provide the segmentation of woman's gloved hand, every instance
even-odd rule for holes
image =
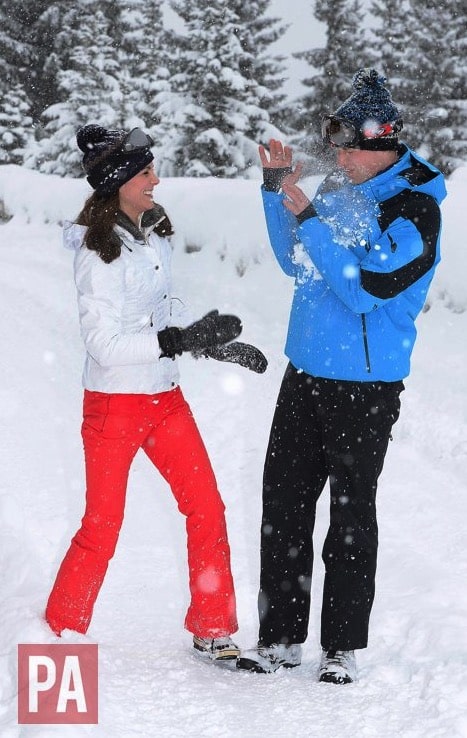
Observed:
[[[206,349],[210,349],[232,341],[241,333],[242,327],[241,321],[237,316],[225,314],[219,314],[218,310],[213,310],[186,328],[170,327],[158,332],[158,341],[162,351],[161,356],[172,358],[185,352],[203,353]]]
[[[234,341],[226,345],[221,345],[207,350],[203,352],[204,356],[220,361],[235,363],[241,366],[257,373],[264,373],[268,365],[268,361],[262,352],[254,346],[249,344]]]

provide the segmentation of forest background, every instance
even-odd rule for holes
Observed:
[[[362,738],[467,738],[466,519],[467,400],[464,212],[467,199],[465,10],[457,0],[380,0],[332,0],[189,0],[91,0],[10,0],[0,4],[0,276],[1,464],[0,733],[3,738],[201,738],[237,738],[239,731],[254,738],[345,738],[354,734]],[[256,640],[262,467],[275,400],[286,363],[283,349],[293,285],[277,266],[268,241],[261,200],[256,144],[278,132],[306,157],[312,177],[304,180],[304,190],[313,196],[325,164],[319,141],[319,117],[347,97],[355,69],[372,64],[385,74],[405,121],[403,139],[448,173],[448,196],[443,204],[443,257],[418,327],[419,340],[379,497],[381,555],[370,647],[359,654],[359,682],[343,692],[315,681],[319,660],[319,603],[324,573],[320,557],[316,557],[311,628],[301,668],[277,674],[273,679],[202,665],[191,654],[191,639],[181,626],[188,599],[184,523],[165,484],[142,456],[134,461],[121,541],[96,607],[91,631],[80,643],[99,643],[100,725],[17,725],[17,644],[57,642],[43,620],[43,608],[62,556],[81,517],[85,484],[80,433],[83,348],[78,325],[71,253],[61,248],[62,222],[76,217],[89,190],[79,163],[75,134],[79,125],[95,121],[111,127],[142,126],[154,136],[157,171],[164,175],[156,194],[174,222],[174,275],[195,316],[215,307],[242,315],[244,340],[262,348],[270,363],[264,376],[224,363],[181,358],[184,391],[205,439],[226,505],[240,627],[235,637],[241,647],[251,647]],[[327,531],[328,496],[321,498],[314,545],[319,551]]]
[[[144,127],[153,137],[159,175],[166,176],[213,176],[225,178],[257,178],[257,144],[279,136],[294,146],[312,174],[321,173],[327,164],[320,140],[320,116],[334,109],[350,94],[351,77],[359,67],[374,66],[386,76],[394,99],[401,108],[404,120],[403,140],[449,175],[467,159],[467,86],[465,14],[464,0],[332,0],[291,0],[296,14],[296,4],[324,30],[324,45],[313,49],[314,32],[310,27],[310,47],[292,53],[305,71],[296,94],[290,94],[289,75],[290,60],[281,41],[287,33],[287,20],[273,16],[276,3],[269,0],[142,0],[10,0],[0,10],[0,164],[21,164],[48,174],[77,177],[83,176],[74,136],[79,126],[93,121],[110,128]]]

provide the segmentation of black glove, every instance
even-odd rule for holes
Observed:
[[[267,191],[279,192],[285,177],[292,173],[292,167],[263,167],[263,179],[264,189]]]
[[[186,328],[169,327],[158,333],[158,339],[162,352],[161,356],[172,358],[177,354],[187,351],[198,353],[202,353],[207,349],[232,341],[241,333],[242,327],[240,319],[233,315],[219,314],[218,310],[213,310],[197,321]]]
[[[300,225],[307,220],[313,217],[316,217],[317,215],[316,209],[315,209],[313,204],[310,202],[301,212],[296,215],[297,220]]]
[[[257,373],[264,373],[267,367],[268,363],[266,358],[261,351],[252,345],[239,342],[233,342],[228,344],[211,348],[203,352],[204,356],[215,359],[219,361],[235,363],[241,366]]]

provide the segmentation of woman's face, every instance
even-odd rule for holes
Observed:
[[[141,213],[152,208],[154,204],[152,196],[154,188],[160,181],[155,172],[153,163],[150,163],[130,180],[120,187],[119,192],[119,205],[121,210],[136,224]]]

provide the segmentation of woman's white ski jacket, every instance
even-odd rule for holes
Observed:
[[[81,333],[86,350],[86,355],[83,373],[83,385],[87,390],[110,393],[152,394],[172,390],[179,382],[179,373],[176,359],[161,358],[157,332],[171,325],[182,325],[187,322],[181,318],[181,311],[177,309],[177,315],[172,314],[177,301],[172,298],[171,261],[171,247],[167,239],[159,237],[152,231],[143,244],[122,228],[115,226],[122,241],[121,255],[108,265],[96,253],[82,244],[87,227],[69,223],[64,226],[64,245],[75,250],[74,273],[77,292]]]

